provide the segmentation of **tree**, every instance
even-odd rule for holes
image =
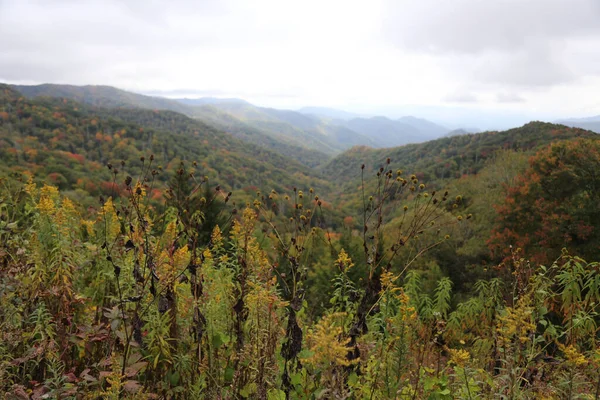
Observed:
[[[600,198],[600,143],[597,139],[582,139],[574,141],[564,141],[556,143],[538,152],[530,161],[529,169],[517,179],[516,183],[508,189],[508,193],[503,203],[496,207],[498,214],[497,222],[489,243],[491,249],[498,255],[510,256],[510,245],[520,248],[533,260],[544,263],[555,260],[561,253],[561,248],[566,248],[573,253],[584,257],[597,258],[600,254],[600,210],[598,206]]]

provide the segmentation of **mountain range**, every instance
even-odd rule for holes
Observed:
[[[568,126],[573,127],[577,127],[583,129],[589,130],[600,134],[600,115],[591,117],[574,119],[569,119],[557,121],[559,123]]]
[[[108,86],[81,86],[45,84],[34,86],[14,85],[10,86],[29,98],[40,97],[56,97],[69,99],[99,107],[112,108],[140,108],[175,111],[203,121],[217,129],[225,131],[243,140],[278,152],[311,167],[321,165],[333,156],[357,145],[380,148],[421,142],[444,136],[451,130],[427,120],[408,116],[397,119],[390,119],[382,116],[368,117],[328,108],[316,107],[308,107],[296,111],[259,107],[241,99],[197,98],[170,99],[143,95],[122,90]]]

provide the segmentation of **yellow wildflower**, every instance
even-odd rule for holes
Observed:
[[[109,243],[115,240],[119,234],[121,229],[119,220],[116,214],[115,207],[112,200],[112,197],[109,197],[102,207],[98,213],[98,221],[103,228],[106,235],[105,240]]]
[[[86,220],[82,219],[81,222],[82,226],[84,227],[86,231],[89,236],[93,236],[94,234],[94,222],[89,220]]]
[[[53,200],[57,200],[59,197],[59,193],[58,188],[48,185],[44,185],[41,190],[41,196],[48,197],[52,199]]]
[[[351,259],[345,251],[346,250],[342,249],[341,250],[336,261],[336,263],[339,267],[341,271],[346,272],[354,265]]]
[[[454,363],[455,365],[463,367],[470,359],[470,354],[467,350],[461,349],[452,349],[448,348],[448,352],[450,356],[450,362]]]
[[[575,346],[571,345],[567,346],[560,344],[558,346],[560,350],[564,353],[567,363],[573,366],[581,366],[586,364],[587,360],[584,355],[577,350]]]
[[[33,181],[33,175],[29,174],[28,181],[27,179],[27,183],[25,186],[25,192],[31,196],[35,196],[37,191],[37,186]]]
[[[41,215],[43,215],[50,216],[54,214],[55,210],[55,206],[54,202],[50,197],[46,196],[41,196],[41,197],[37,205],[37,207],[39,210]]]
[[[342,320],[346,317],[346,313],[337,312],[325,316],[318,322],[313,331],[308,334],[308,341],[312,355],[303,361],[313,365],[323,367],[328,366],[332,363],[342,366],[349,366],[350,362],[346,357],[348,350],[347,345],[350,339],[343,337],[343,329],[335,322]]]
[[[382,288],[382,291],[386,291],[384,290],[389,289],[392,291],[397,291],[393,289],[400,289],[398,288],[394,288],[394,283],[398,277],[393,274],[393,273],[389,271],[384,271],[386,272],[383,272],[380,279]]]
[[[217,248],[221,246],[223,240],[222,235],[222,233],[218,225],[215,225],[215,226],[211,235],[211,239],[213,246]]]

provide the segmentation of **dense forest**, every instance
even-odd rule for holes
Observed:
[[[2,84],[0,94],[0,392],[13,399],[241,399],[525,399],[600,398],[600,349],[599,345],[600,261],[600,142],[594,132],[536,121],[509,131],[462,135],[386,149],[356,146],[332,158],[303,148],[303,162],[292,160],[259,140],[248,141],[175,111],[132,108],[116,103],[58,97],[27,98],[13,88]]]

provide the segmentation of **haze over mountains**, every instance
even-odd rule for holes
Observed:
[[[391,119],[383,116],[367,117],[339,110],[317,107],[307,107],[297,111],[260,107],[240,99],[201,98],[195,99],[184,98],[172,99],[142,95],[107,86],[80,86],[45,84],[35,86],[13,85],[12,87],[30,98],[43,96],[67,98],[96,106],[114,108],[124,107],[129,108],[133,107],[176,111],[201,120],[242,139],[280,152],[310,166],[320,165],[330,157],[354,146],[361,145],[379,148],[422,142],[444,136],[451,130],[427,120],[408,116],[397,119]]]
[[[559,123],[568,126],[572,127],[576,127],[592,131],[600,134],[600,115],[595,116],[586,118],[571,119],[556,121]]]
[[[309,167],[322,166],[335,156],[355,146],[366,146],[374,148],[388,148],[413,143],[420,143],[440,138],[479,132],[478,128],[466,128],[452,129],[422,118],[407,116],[394,119],[383,116],[367,116],[325,107],[305,107],[298,110],[286,110],[256,106],[242,99],[209,97],[172,99],[138,94],[107,86],[84,86],[45,84],[36,86],[10,85],[28,98],[47,96],[65,98],[99,107],[112,108],[140,108],[175,111],[200,120],[216,129],[227,132],[242,140],[277,152]],[[567,126],[600,132],[600,116],[586,118],[557,121]]]

